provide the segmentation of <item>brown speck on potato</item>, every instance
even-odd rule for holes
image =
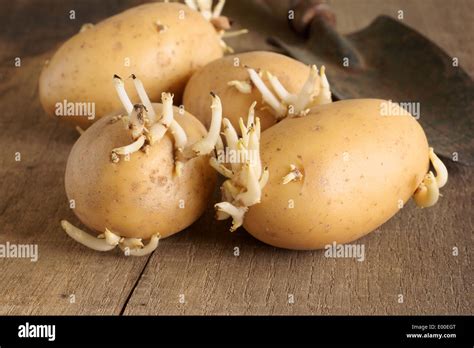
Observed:
[[[140,186],[140,183],[138,182],[133,182],[131,185],[131,190],[134,192],[138,190]]]
[[[150,176],[150,179],[152,183],[156,183],[159,186],[163,186],[167,184],[168,180],[169,179],[165,176],[161,176],[153,177],[155,176]]]

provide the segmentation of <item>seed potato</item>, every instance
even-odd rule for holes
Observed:
[[[68,199],[75,202],[74,212],[83,223],[90,228],[102,234],[106,228],[122,237],[147,239],[156,233],[164,238],[180,231],[192,224],[205,210],[215,186],[216,174],[208,164],[209,156],[197,157],[185,162],[180,177],[174,175],[174,162],[173,137],[167,132],[159,143],[149,147],[148,153],[138,151],[130,155],[129,160],[123,159],[118,163],[110,162],[110,150],[130,143],[130,134],[121,121],[111,123],[113,115],[102,118],[89,128],[75,143],[68,158],[65,177],[65,185]],[[206,136],[206,130],[198,120],[188,113],[179,114],[179,108],[174,108],[175,119],[185,131],[191,144]],[[157,114],[161,114],[162,104],[153,104]]]
[[[223,104],[223,115],[229,119],[236,130],[240,131],[238,121],[241,116],[246,123],[246,117],[249,107],[256,100],[259,106],[257,110],[261,123],[262,131],[276,123],[277,119],[273,111],[269,106],[262,103],[262,93],[252,85],[250,93],[243,93],[229,83],[233,81],[250,83],[247,67],[264,72],[269,72],[278,78],[281,83],[291,94],[298,94],[307,80],[311,69],[306,65],[298,61],[278,53],[263,51],[256,51],[228,56],[215,60],[196,72],[191,78],[184,91],[183,102],[187,110],[201,120],[206,127],[210,121],[208,110],[208,95],[210,90],[220,96]],[[268,78],[267,74],[262,74],[262,80],[268,85]]]
[[[186,83],[195,70],[213,60],[223,56],[222,40],[211,23],[200,13],[182,4],[156,2],[132,8],[102,21],[94,26],[88,27],[65,42],[57,51],[43,69],[39,82],[40,101],[48,114],[54,116],[57,103],[61,103],[65,100],[71,103],[95,103],[95,117],[99,118],[120,108],[121,104],[114,90],[110,88],[110,79],[113,74],[128,76],[134,73],[140,77],[152,101],[158,101],[162,92],[174,92],[175,100],[179,102]],[[94,120],[75,115],[59,117],[83,128],[90,125]],[[131,98],[137,98],[135,91],[131,91]]]
[[[423,208],[435,205],[441,196],[440,189],[447,184],[448,174],[446,167],[428,144],[424,131],[415,119],[395,102],[373,99],[356,99],[316,106],[298,117],[287,117],[262,133],[260,119],[255,111],[256,102],[252,103],[248,111],[247,122],[239,119],[240,136],[227,118],[222,119],[222,141],[217,143],[215,155],[210,159],[211,166],[225,178],[221,186],[221,201],[215,205],[217,220],[232,219],[231,232],[242,226],[256,238],[268,244],[282,248],[308,250],[324,248],[334,243],[349,243],[372,231],[389,219],[412,197],[416,205]]]

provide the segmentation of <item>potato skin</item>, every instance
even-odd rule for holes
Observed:
[[[274,246],[291,249],[320,249],[333,242],[344,243],[353,241],[369,233],[392,217],[399,209],[399,199],[406,203],[421,182],[429,167],[428,144],[423,129],[412,116],[380,116],[381,99],[359,99],[342,101],[315,107],[306,117],[286,119],[261,134],[261,148],[262,162],[269,167],[270,179],[263,191],[261,203],[250,207],[244,222],[245,229],[259,240]],[[292,163],[304,171],[303,181],[281,184],[282,178],[287,174]],[[289,208],[292,199],[295,208]]]
[[[133,73],[141,79],[151,100],[158,103],[162,92],[170,92],[175,94],[175,101],[179,102],[186,83],[194,71],[215,59],[222,57],[223,53],[219,43],[219,38],[213,26],[199,13],[182,4],[156,2],[135,7],[102,21],[93,27],[72,37],[60,47],[42,71],[39,82],[39,91],[41,103],[48,114],[54,116],[56,103],[65,99],[70,102],[95,102],[96,119],[122,107],[114,88],[112,78],[116,73],[125,78]],[[93,122],[85,117],[61,116],[60,119],[68,120],[82,127],[87,127]],[[138,100],[132,83],[126,87],[132,100]],[[160,33],[157,28],[157,21],[168,28]],[[124,66],[128,58],[131,66]],[[184,14],[184,19],[180,19],[180,14]]]
[[[249,80],[245,66],[269,71],[279,79],[289,92],[298,93],[307,79],[310,71],[309,67],[298,61],[283,55],[272,52],[262,51],[257,51],[223,57],[208,64],[193,75],[185,88],[183,99],[183,103],[187,111],[196,116],[208,128],[212,116],[209,109],[209,92],[213,91],[221,98],[223,106],[223,115],[231,121],[235,129],[241,132],[237,122],[241,116],[246,122],[249,106],[257,100],[256,114],[261,120],[262,131],[276,123],[275,118],[271,112],[264,108],[260,92],[253,86],[251,94],[243,94],[234,87],[228,85],[229,80]],[[241,64],[236,67],[234,63],[237,58]],[[267,83],[267,78],[263,75],[263,80]]]
[[[208,164],[209,158],[205,156],[195,158],[185,163],[181,177],[173,176],[174,165],[173,154],[173,140],[169,133],[158,143],[151,146],[149,153],[137,152],[130,156],[130,161],[121,160],[117,165],[110,161],[110,153],[113,148],[131,143],[129,131],[125,130],[122,120],[109,125],[112,115],[101,119],[89,128],[77,141],[73,147],[68,159],[65,177],[65,184],[68,200],[74,199],[75,203],[74,213],[88,227],[101,233],[107,228],[124,237],[148,238],[157,232],[164,238],[180,231],[192,224],[205,210],[209,202],[216,183],[216,173]],[[175,118],[187,133],[190,142],[195,142],[205,135],[206,131],[200,122],[190,114],[179,115],[175,107]],[[161,104],[154,104],[158,115],[161,109]],[[179,208],[180,200],[184,201],[184,208]]]

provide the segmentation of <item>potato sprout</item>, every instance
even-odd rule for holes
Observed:
[[[142,104],[137,104],[133,105],[125,90],[123,81],[118,75],[114,75],[114,82],[117,93],[128,115],[125,119],[126,126],[131,130],[131,135],[134,142],[128,145],[111,150],[111,159],[113,163],[118,163],[120,159],[119,155],[129,155],[143,149],[147,145],[151,146],[161,140],[169,130],[174,139],[175,157],[175,173],[179,176],[181,172],[184,161],[194,157],[211,153],[215,146],[219,135],[219,127],[222,117],[222,106],[219,98],[211,92],[212,98],[212,117],[210,129],[206,137],[194,144],[188,144],[186,133],[180,125],[174,120],[173,99],[173,95],[169,93],[162,93],[162,98],[163,109],[161,117],[157,119],[157,116],[142,83],[136,76],[132,74],[134,85]]]
[[[318,76],[318,70],[316,66],[312,64],[307,80],[298,94],[293,94],[288,91],[279,80],[279,79],[268,71],[258,71],[247,66],[246,68],[251,82],[258,90],[261,93],[263,101],[269,106],[272,112],[278,120],[288,117],[296,117],[306,115],[312,106],[330,103],[332,102],[331,97],[330,86],[325,73],[325,67],[322,66]],[[251,86],[248,81],[238,81],[234,80],[228,82],[228,85],[233,86],[241,93],[251,93]],[[264,72],[269,84],[269,88],[265,83],[262,77]]]
[[[222,163],[215,157],[210,158],[210,164],[214,169],[227,178],[221,186],[222,202],[215,205],[217,211],[216,216],[217,220],[222,220],[232,217],[233,223],[230,230],[234,231],[243,224],[245,214],[250,206],[260,203],[262,190],[268,181],[269,173],[267,168],[262,169],[260,157],[260,119],[254,117],[254,110],[256,103],[252,103],[249,111],[246,125],[241,117],[239,123],[242,133],[242,137],[238,139],[237,132],[228,119],[224,119],[222,122],[226,146],[225,150],[217,150],[219,159],[221,154],[226,158],[231,158],[231,154],[239,154],[238,161],[227,163]],[[225,152],[220,154],[221,151]]]
[[[303,176],[302,172],[293,164],[290,164],[290,171],[287,175],[283,177],[282,182],[283,185],[285,185],[293,181],[298,181],[302,180]]]
[[[213,25],[216,30],[219,37],[219,41],[222,48],[224,52],[229,53],[233,53],[234,51],[231,47],[227,45],[223,39],[226,38],[233,37],[249,33],[247,29],[243,29],[229,32],[228,30],[232,27],[229,18],[222,15],[222,11],[225,5],[226,0],[219,0],[212,10],[212,0],[185,0],[185,4],[192,9],[201,13],[203,17]]]
[[[228,82],[228,85],[231,86],[235,87],[238,91],[244,94],[250,94],[252,89],[252,88],[251,84],[247,81],[243,81],[233,80]]]
[[[431,171],[427,174],[425,176],[422,182],[414,193],[413,198],[415,202],[418,206],[423,208],[432,206],[436,204],[440,196],[439,189],[443,187],[447,183],[448,177],[448,173],[446,168],[444,164],[434,152],[433,148],[429,148],[429,156],[431,163],[434,168],[436,172],[436,177]]]
[[[158,245],[159,235],[154,235],[146,246],[142,243],[141,239],[133,238],[123,238],[119,236],[107,229],[105,230],[104,234],[94,237],[82,230],[74,226],[65,220],[61,220],[61,225],[65,232],[72,238],[78,242],[96,251],[109,251],[114,249],[118,245],[121,249],[125,251],[126,255],[139,256],[143,256],[149,254],[155,250]]]

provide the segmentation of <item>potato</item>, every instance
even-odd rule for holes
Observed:
[[[151,103],[141,81],[134,76],[133,81],[140,98],[141,104],[133,104],[126,92],[123,80],[118,75],[114,79],[117,94],[125,109],[102,118],[83,133],[73,147],[68,159],[65,177],[66,192],[75,214],[89,228],[102,234],[97,238],[63,220],[62,227],[70,237],[89,248],[100,251],[108,251],[118,246],[136,256],[147,255],[155,249],[160,238],[164,238],[180,231],[192,224],[205,210],[215,186],[216,174],[209,165],[209,155],[217,144],[222,116],[222,107],[218,96],[213,95],[211,108],[213,117],[209,133],[195,117],[181,109],[173,106],[173,96],[169,93],[162,93],[162,104]],[[145,247],[142,239],[151,239]]]
[[[257,51],[228,56],[211,62],[194,74],[189,81],[184,91],[183,104],[188,111],[197,117],[207,126],[210,120],[208,112],[208,95],[211,90],[222,98],[224,115],[229,119],[234,127],[239,131],[238,122],[239,118],[245,116],[250,105],[256,100],[259,104],[257,112],[260,118],[262,131],[276,123],[277,119],[275,112],[269,105],[262,104],[262,93],[254,86],[250,85],[251,93],[242,93],[234,86],[228,84],[232,81],[241,81],[248,85],[250,81],[249,74],[245,67],[247,66],[265,72],[262,77],[264,83],[269,84],[267,71],[276,77],[289,93],[297,95],[302,89],[309,77],[311,69],[299,61],[277,53],[262,51]],[[314,77],[315,86],[312,86],[316,95],[320,92],[320,80],[316,73]],[[280,100],[283,108],[293,103]],[[327,94],[329,91],[329,103],[330,101],[330,93],[327,85]],[[320,71],[324,74],[324,68]]]
[[[112,115],[101,119],[88,129],[78,140],[73,147],[68,159],[65,177],[67,197],[75,202],[74,212],[85,225],[94,230],[102,232],[107,228],[121,236],[147,239],[158,232],[164,238],[182,230],[189,226],[204,212],[215,186],[216,174],[208,164],[208,156],[197,157],[185,163],[181,176],[173,175],[174,167],[173,138],[167,133],[157,146],[151,146],[147,154],[140,151],[130,155],[130,161],[124,160],[113,164],[110,159],[110,150],[130,143],[130,136],[121,121],[110,124]],[[175,107],[176,119],[186,132],[190,142],[195,142],[205,135],[206,131],[200,122],[188,113],[180,115]],[[154,104],[157,113],[161,112],[162,104]]]
[[[45,66],[39,79],[39,93],[41,102],[46,112],[54,117],[61,103],[72,105],[93,105],[96,119],[121,108],[121,104],[114,91],[111,83],[113,75],[129,76],[132,72],[140,76],[152,101],[158,101],[162,92],[174,93],[175,99],[179,102],[186,83],[195,70],[213,60],[222,57],[221,39],[211,23],[199,13],[182,4],[156,2],[132,8],[109,18],[77,34],[64,43]],[[61,114],[60,118],[86,128],[95,120],[87,115],[81,115],[79,108],[72,109],[72,115]],[[130,91],[131,97],[136,98],[135,91]]]
[[[242,224],[247,231],[259,240],[274,246],[291,249],[320,249],[331,243],[347,243],[355,240],[374,230],[398,212],[412,195],[419,206],[429,206],[435,204],[439,194],[438,189],[447,182],[447,170],[428,145],[424,131],[416,120],[396,104],[392,104],[389,115],[385,116],[383,109],[392,102],[374,99],[359,99],[342,101],[315,107],[304,117],[285,119],[261,134],[260,143],[261,163],[254,167],[268,168],[269,178],[263,180],[263,174],[257,174],[260,185],[249,184],[260,169],[242,179],[242,172],[227,174],[229,178],[223,186],[223,202],[216,205],[222,219],[232,216],[234,223],[231,231]],[[254,199],[249,204],[245,202],[243,193],[252,191]],[[427,174],[430,159],[437,173],[436,178],[432,172]],[[253,136],[254,128],[258,129],[258,118],[254,127],[250,127],[249,136]],[[241,191],[239,182],[243,182],[248,187]],[[248,149],[259,147],[248,145]]]

